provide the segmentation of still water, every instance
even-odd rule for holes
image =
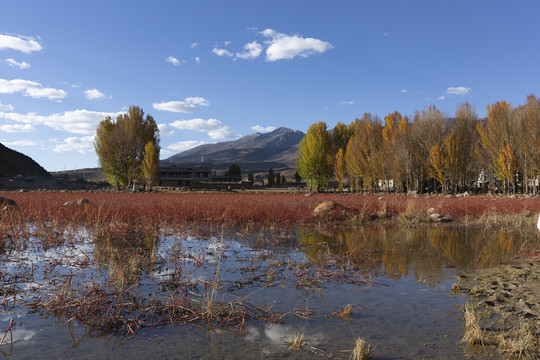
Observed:
[[[358,336],[373,346],[373,359],[427,359],[498,358],[495,354],[468,347],[460,343],[464,326],[462,310],[466,297],[451,291],[455,275],[462,270],[495,266],[511,259],[524,243],[538,241],[538,237],[505,232],[486,232],[440,229],[365,228],[360,230],[335,233],[301,229],[293,232],[264,232],[248,235],[233,233],[165,234],[149,239],[133,234],[117,239],[102,239],[87,231],[76,230],[64,236],[65,240],[52,245],[35,238],[29,244],[6,246],[1,255],[2,304],[0,315],[0,338],[5,336],[0,353],[11,359],[89,358],[114,359],[125,357],[132,359],[348,359]],[[290,350],[287,340],[302,335],[305,341],[302,350]],[[351,316],[341,316],[347,308],[352,310]],[[169,314],[182,308],[183,316]]]

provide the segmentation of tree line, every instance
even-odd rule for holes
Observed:
[[[474,106],[466,103],[457,106],[454,118],[449,118],[434,106],[414,113],[412,119],[395,111],[387,115],[382,119],[367,112],[348,125],[338,122],[334,129],[329,131],[325,122],[321,122],[311,125],[301,142],[297,159],[298,170],[311,189],[321,191],[328,187],[331,179],[342,192],[347,186],[351,191],[362,192],[389,191],[399,193],[411,191],[422,193],[428,192],[457,193],[466,191],[504,193],[518,192],[538,195],[540,175],[540,100],[531,94],[527,98],[526,104],[515,108],[504,100],[487,106],[487,118],[479,120]]]

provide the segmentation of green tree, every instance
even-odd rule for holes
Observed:
[[[152,116],[148,115],[144,118],[144,112],[139,106],[131,106],[126,114],[119,115],[115,121],[108,117],[101,121],[97,129],[94,144],[100,166],[110,184],[119,188],[125,188],[136,181],[143,182],[143,177],[142,163],[145,155],[145,147],[148,142],[153,142],[159,159],[159,131],[157,125]]]
[[[275,175],[275,179],[274,183],[277,185],[280,185],[281,183],[281,176],[280,172],[276,172]]]
[[[254,183],[255,179],[254,175],[253,173],[249,173],[248,176],[248,181],[252,183]]]
[[[301,183],[302,178],[299,173],[300,172],[296,171],[294,176],[295,182],[299,183],[300,181]]]
[[[281,177],[280,183],[282,184],[286,184],[287,182],[285,175],[282,174]]]
[[[348,126],[340,122],[338,122],[333,130],[332,137],[333,147],[335,154],[341,149],[345,152],[347,144],[349,140],[350,136]]]
[[[269,187],[274,185],[275,183],[275,179],[274,170],[271,168],[268,173],[267,180],[268,180],[267,182]]]
[[[230,165],[229,169],[225,172],[225,176],[241,176],[241,169],[239,165],[235,163],[234,163]]]
[[[299,151],[297,159],[297,165],[300,175],[306,179],[310,188],[315,188],[319,192],[326,186],[328,181],[332,174],[334,158],[333,153],[332,141],[325,122],[319,122],[310,126],[307,133],[302,139],[299,146]]]

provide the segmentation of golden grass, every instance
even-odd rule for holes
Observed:
[[[480,327],[478,315],[474,309],[472,304],[468,303],[465,306],[465,332],[464,336],[460,342],[470,345],[484,345],[485,337],[484,331]]]
[[[357,338],[355,344],[355,346],[353,350],[349,359],[352,360],[366,360],[371,358],[371,345],[367,344],[367,342],[362,338]]]
[[[296,334],[294,335],[290,335],[286,338],[285,342],[291,350],[299,350],[303,348],[306,344],[305,342],[304,335],[302,334]]]
[[[509,331],[508,333],[500,335],[498,349],[505,356],[520,359],[536,359],[540,358],[538,354],[540,343],[538,338],[528,324],[522,324],[520,328],[516,328]]]

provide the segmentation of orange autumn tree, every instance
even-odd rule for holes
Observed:
[[[385,163],[384,170],[385,180],[393,179],[395,189],[399,192],[403,190],[403,185],[407,178],[407,165],[409,158],[409,153],[407,145],[409,132],[409,124],[407,116],[402,116],[399,112],[395,111],[389,114],[384,118],[385,124],[382,130],[383,144],[383,150],[385,154]]]
[[[477,151],[478,155],[484,165],[488,166],[491,171],[490,176],[490,180],[494,180],[495,176],[504,182],[504,190],[507,191],[507,186],[513,177],[507,173],[508,168],[500,165],[502,161],[504,163],[511,160],[508,157],[514,146],[514,139],[512,131],[512,117],[513,113],[512,106],[504,100],[488,106],[487,111],[488,118],[485,124],[478,123],[477,128],[481,146]]]
[[[376,182],[382,178],[382,165],[384,161],[384,156],[382,152],[382,124],[378,118],[366,112],[361,119],[357,119],[350,126],[352,135],[347,146],[347,150],[345,154],[345,161],[348,174],[352,188],[357,191],[365,189],[369,189],[373,192],[376,186]]]

